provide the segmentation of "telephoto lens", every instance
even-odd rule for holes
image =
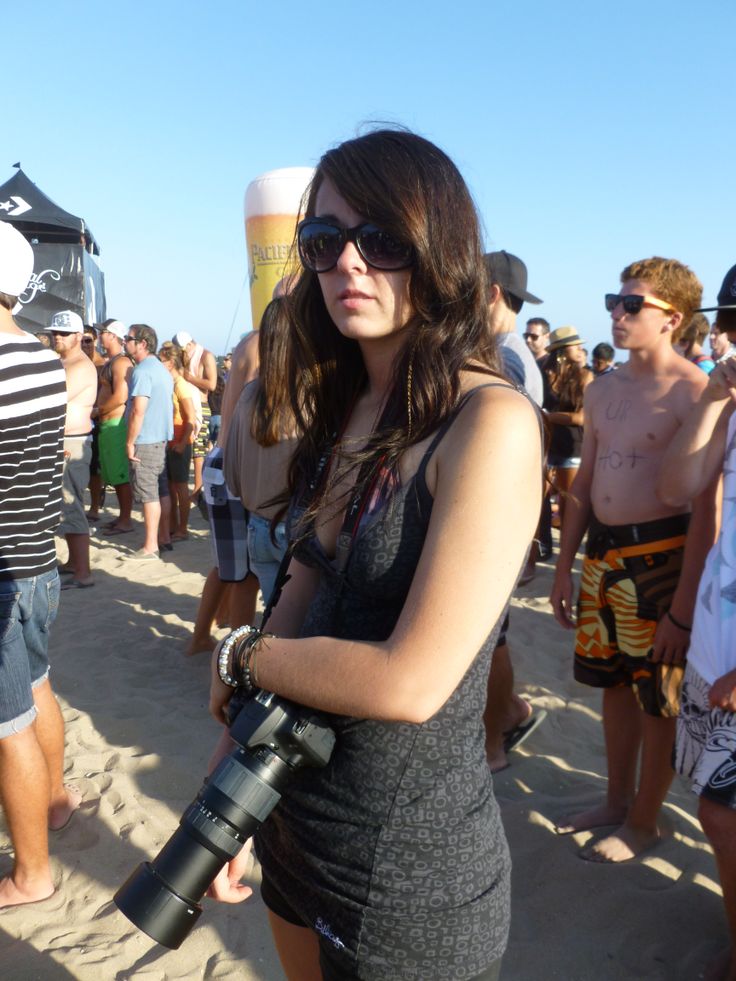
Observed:
[[[133,924],[163,946],[177,950],[202,913],[200,900],[222,867],[239,853],[246,841],[273,810],[296,768],[325,766],[329,761],[335,740],[334,732],[319,715],[262,689],[246,702],[229,729],[236,747],[206,779],[196,799],[183,814],[179,826],[154,861],[142,863],[114,895],[114,903]]]

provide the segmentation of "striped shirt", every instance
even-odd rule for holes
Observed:
[[[46,348],[30,334],[0,334],[0,581],[30,578],[52,570],[56,564],[54,533],[61,516],[61,489],[63,466],[63,439],[67,397],[65,372],[57,354]]]

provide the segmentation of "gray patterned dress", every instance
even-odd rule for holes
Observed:
[[[321,945],[343,976],[376,981],[470,981],[482,974],[505,950],[510,916],[510,858],[486,760],[482,720],[491,655],[500,626],[500,620],[443,708],[423,724],[388,723],[327,714],[338,740],[330,763],[324,771],[299,770],[275,811],[257,832],[256,848],[267,884],[304,922],[321,934]],[[311,532],[295,552],[300,561],[321,571],[318,589],[300,635],[383,641],[389,637],[403,607],[423,547],[433,502],[424,478],[429,457],[460,409],[435,436],[415,476],[360,527],[341,574]]]

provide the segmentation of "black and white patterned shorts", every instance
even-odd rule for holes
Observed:
[[[719,708],[711,707],[708,698],[711,687],[689,663],[686,668],[682,689],[680,714],[677,723],[677,735],[674,756],[674,769],[693,782],[692,790],[697,795],[736,810],[736,713]]]

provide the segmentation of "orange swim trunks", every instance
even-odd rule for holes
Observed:
[[[651,657],[657,624],[669,608],[679,580],[689,514],[633,525],[604,527],[594,518],[589,529],[587,551],[583,566],[578,604],[574,674],[576,680],[589,686],[603,688],[631,686],[644,713],[657,717],[676,717],[679,711],[679,695],[684,666],[653,663]]]

